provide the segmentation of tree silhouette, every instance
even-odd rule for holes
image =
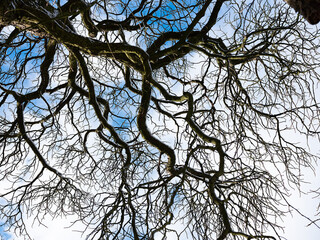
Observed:
[[[319,77],[319,31],[305,24],[281,1],[183,0],[179,1],[159,0],[87,0],[52,1],[40,0],[0,0],[1,47],[0,100],[0,168],[1,190],[0,212],[4,225],[29,238],[24,216],[31,215],[40,224],[44,216],[77,215],[77,220],[87,225],[90,239],[215,239],[279,239],[281,226],[278,219],[293,209],[288,200],[289,187],[299,188],[303,176],[301,169],[312,166],[319,156],[313,155],[303,143],[307,139],[319,137],[319,99],[316,94]]]
[[[315,24],[319,23],[320,19],[320,1],[318,0],[285,0],[288,4],[298,12],[311,24]]]

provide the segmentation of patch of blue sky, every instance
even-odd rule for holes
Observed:
[[[143,48],[148,46],[152,43],[154,39],[147,40],[150,36],[159,35],[166,32],[179,32],[187,29],[187,28],[192,21],[196,14],[203,4],[198,5],[199,1],[193,0],[185,0],[181,2],[168,0],[161,2],[161,7],[159,7],[160,1],[156,1],[146,2],[141,11],[135,13],[136,20],[131,23],[132,25],[137,24],[142,24],[139,19],[148,15],[154,16],[146,21],[148,28],[141,28],[142,33],[136,35],[131,32],[126,31],[126,36],[130,36],[133,35],[133,40],[129,42],[139,42],[139,46]],[[110,7],[116,10],[116,13],[108,12],[108,17],[103,14],[99,14],[98,19],[103,20],[104,18],[109,20],[122,21],[124,20],[138,8],[141,3],[138,1],[127,1],[125,11],[122,3],[110,2]],[[172,46],[175,41],[168,41],[161,47],[163,48]],[[186,10],[184,7],[194,5]],[[183,19],[183,21],[176,21],[176,19]],[[94,9],[99,11],[98,7]],[[102,13],[104,11],[100,9]]]
[[[115,114],[109,114],[109,118],[108,120],[111,125],[120,133],[124,133],[122,137],[125,140],[131,140],[127,132],[129,129],[134,128],[135,125],[134,120],[135,116],[131,113],[134,107],[127,106],[128,108],[128,110],[120,110]]]
[[[10,91],[11,90],[17,91],[23,94],[29,91],[29,88],[33,86],[33,81],[39,78],[40,66],[40,62],[42,59],[44,51],[43,42],[38,43],[36,42],[31,43],[27,41],[21,44],[19,43],[24,41],[22,36],[18,36],[12,41],[13,46],[2,50],[3,57],[1,63],[0,61],[1,73],[0,80],[3,85],[10,87]]]
[[[12,236],[13,235],[9,233],[8,230],[6,223],[4,223],[4,219],[0,219],[0,240],[8,240],[13,239]],[[0,203],[1,205],[4,201],[4,200],[0,198]]]
[[[47,0],[48,4],[53,5],[51,6],[57,7],[57,3],[59,2],[61,6],[65,4],[67,1],[68,0],[58,0],[60,1],[54,0]]]
[[[110,92],[106,92],[109,103],[111,110],[112,113],[109,115],[111,120],[111,124],[116,127],[123,127],[125,128],[129,126],[128,124],[134,119],[135,112],[138,110],[134,107],[139,101],[140,96],[137,95],[137,94],[130,91],[125,90],[125,84],[122,80],[122,82],[119,82],[117,86],[112,87],[112,89]]]
[[[8,240],[13,239],[11,233],[10,235],[4,226],[0,226],[0,239],[3,240]]]
[[[20,45],[18,44],[24,37],[19,36],[12,42],[13,48],[3,49],[2,53],[3,55],[3,60],[0,64],[1,69],[0,78],[3,87],[17,92],[21,94],[26,94],[37,90],[41,81],[42,81],[40,74],[40,68],[44,55],[44,40],[28,44],[28,41]],[[43,99],[34,99],[28,103],[27,108],[30,111],[37,112],[37,116],[43,116],[49,114],[48,108],[48,104],[52,104],[51,100],[48,99],[49,95],[44,95]],[[54,69],[53,68],[54,74],[59,75],[59,79],[53,79],[53,84],[58,85],[61,79],[65,79],[61,73],[64,70]],[[4,35],[8,36],[13,29],[6,29]],[[60,67],[61,67],[57,54],[56,57],[55,62],[59,63]],[[49,74],[52,74],[51,70]]]
[[[122,130],[127,129],[130,127],[130,123],[128,118],[123,116],[111,116],[112,122],[112,124],[114,127],[122,129]],[[126,113],[122,114],[124,115]]]

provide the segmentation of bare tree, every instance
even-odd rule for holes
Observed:
[[[0,166],[1,192],[0,211],[3,222],[18,234],[29,235],[25,225],[25,216],[32,215],[40,224],[44,216],[77,215],[77,220],[88,227],[90,239],[188,239],[280,239],[281,229],[278,219],[293,209],[288,200],[289,187],[299,188],[303,175],[301,169],[312,166],[319,156],[313,155],[303,143],[308,139],[319,137],[320,108],[316,94],[319,77],[319,31],[307,25],[281,1],[171,0],[66,0],[0,0],[1,44],[0,103]]]

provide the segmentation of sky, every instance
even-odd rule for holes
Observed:
[[[86,227],[79,223],[75,224],[71,229],[69,227],[72,221],[76,219],[75,217],[53,219],[48,217],[43,222],[44,225],[33,224],[32,219],[28,219],[26,222],[31,237],[35,240],[78,240],[85,239],[86,235],[80,231]],[[284,232],[280,235],[284,237],[280,240],[320,240],[320,229],[313,225],[309,226],[309,221],[293,210],[292,215],[287,216],[283,219],[283,223],[278,222],[285,227]],[[300,194],[296,191],[292,191],[292,195],[289,199],[290,204],[294,205],[299,211],[312,219],[319,219],[320,215],[316,217],[315,213],[320,211],[316,211],[320,203],[320,197],[314,198],[315,194]],[[309,169],[303,169],[304,174],[306,183],[301,186],[302,191],[308,192],[312,189],[316,189],[320,187],[320,165],[316,167],[314,172]],[[4,228],[0,228],[0,240],[25,240],[25,238],[16,236],[12,233],[4,232]],[[320,227],[320,220],[318,224]]]
[[[36,240],[78,240],[85,239],[84,235],[77,231],[83,229],[84,226],[80,224],[76,224],[72,229],[66,227],[70,225],[70,219],[62,218],[53,220],[49,218],[44,221],[47,227],[36,225],[32,225],[31,219],[27,221],[30,232],[31,237]],[[319,240],[320,234],[320,229],[312,226],[307,227],[308,221],[295,212],[292,216],[287,216],[284,220],[285,231],[282,235],[288,240]],[[290,199],[292,204],[294,204],[302,213],[306,214],[311,217],[314,216],[315,210],[320,202],[320,199],[312,199],[311,195],[303,196],[299,196],[299,194],[295,192]],[[20,238],[12,234],[7,233],[3,231],[3,228],[0,228],[0,233],[2,236],[2,240],[24,240],[24,238]],[[314,180],[315,186],[320,185],[320,175],[316,178],[310,171],[310,180]],[[318,172],[320,173],[320,167],[317,168]]]
[[[285,231],[284,235],[286,236],[288,240],[302,240],[306,239],[311,240],[320,240],[320,229],[313,225],[309,226],[309,221],[304,218],[296,212],[293,212],[292,216],[288,215],[284,220]],[[320,199],[318,196],[316,199],[314,194],[302,195],[295,191],[292,195],[289,200],[291,204],[295,206],[299,211],[312,219],[316,219],[320,218],[320,215],[316,216],[316,212],[320,213],[320,210],[316,211],[320,203]],[[304,171],[308,177],[307,178],[310,182],[310,184],[304,184],[302,187],[303,190],[308,191],[311,189],[316,189],[320,187],[320,165],[315,169],[318,174],[316,177],[312,171],[305,169]],[[320,227],[320,220],[318,224]]]

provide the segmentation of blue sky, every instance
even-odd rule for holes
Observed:
[[[10,233],[9,235],[5,230],[4,232],[4,227],[0,227],[0,234],[1,238],[0,239],[3,240],[9,240],[11,237]]]

